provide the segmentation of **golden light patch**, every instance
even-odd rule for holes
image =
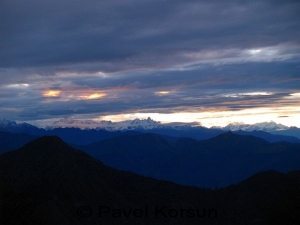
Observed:
[[[61,93],[61,91],[57,90],[47,90],[49,91],[45,91],[43,94],[44,97],[58,97]]]
[[[168,91],[158,91],[160,92],[155,92],[155,94],[161,95],[165,95],[171,93]]]
[[[81,96],[81,99],[89,100],[93,100],[100,99],[106,96],[106,94],[102,93],[92,93],[94,94],[83,96]]]

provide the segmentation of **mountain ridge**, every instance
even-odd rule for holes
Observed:
[[[226,132],[226,131],[218,129],[211,129],[199,126],[183,125],[174,124],[174,126],[164,125],[161,124],[157,127],[152,127],[148,129],[144,129],[139,122],[144,121],[146,124],[148,120],[152,123],[157,123],[149,118],[146,120],[138,120],[129,121],[136,124],[128,130],[125,126],[123,130],[110,130],[110,131],[103,129],[88,129],[72,128],[68,127],[64,128],[44,129],[40,128],[24,123],[17,123],[13,121],[4,120],[0,120],[0,131],[4,132],[19,133],[24,133],[35,136],[56,135],[60,136],[66,142],[79,145],[85,145],[94,142],[121,135],[145,133],[155,133],[160,135],[167,136],[173,139],[187,137],[199,140],[205,140]],[[250,132],[242,131],[235,131],[236,133],[246,135],[251,135],[264,138],[266,140],[272,142],[284,141],[296,143],[300,143],[300,139],[288,135],[288,134],[300,137],[300,129],[295,128],[291,128],[287,130],[275,131],[271,133],[260,131],[254,131]],[[68,119],[69,123],[73,124],[73,120]]]
[[[238,182],[249,176],[260,171],[274,169],[283,172],[294,169],[300,169],[300,167],[297,163],[300,159],[300,144],[296,144],[284,142],[270,143],[263,139],[248,135],[239,135],[231,132],[227,132],[211,139],[200,141],[188,138],[184,138],[173,141],[168,141],[160,142],[161,137],[154,134],[143,134],[132,136],[122,136],[97,142],[84,146],[77,147],[94,157],[101,160],[105,164],[118,169],[134,172],[142,175],[159,179],[169,180],[174,182],[187,185],[216,187],[214,186],[226,186],[230,184]],[[193,175],[198,173],[198,179]]]
[[[287,174],[271,171],[262,172],[253,176],[239,184],[223,189],[211,191],[199,188],[182,186],[169,182],[157,180],[140,176],[130,173],[113,169],[104,165],[99,161],[78,150],[71,148],[58,137],[43,137],[29,143],[18,150],[9,152],[0,156],[0,179],[1,183],[0,192],[1,203],[0,218],[1,224],[43,224],[47,225],[58,224],[71,225],[88,224],[116,224],[120,225],[131,224],[159,225],[170,224],[178,225],[187,224],[228,224],[270,225],[282,224],[293,225],[298,221],[298,209],[300,201],[300,171],[293,171]],[[106,214],[102,217],[99,216],[99,207],[113,208],[128,211],[138,209],[144,210],[148,206],[149,215],[135,216],[131,213],[126,217],[124,213],[117,219],[111,214]],[[214,210],[216,216],[203,218],[183,216],[171,216],[168,212],[188,209],[207,209]],[[166,216],[156,216],[155,206],[165,210]],[[49,158],[49,153],[54,153],[59,157]],[[36,161],[40,163],[31,163]]]

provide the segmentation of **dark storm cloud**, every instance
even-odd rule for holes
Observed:
[[[0,114],[5,118],[30,120],[75,115],[103,115],[138,112],[159,112],[200,111],[206,108],[237,110],[259,107],[275,107],[275,103],[288,106],[299,104],[299,99],[289,97],[293,93],[299,93],[300,81],[300,1],[246,1],[230,0],[221,1],[135,0],[122,1],[74,0],[1,0],[0,5]],[[60,91],[56,96],[48,97],[44,94],[52,90]],[[92,94],[103,94],[102,99],[90,100]],[[262,95],[244,95],[252,92],[269,92]],[[159,92],[170,92],[167,94],[159,94]]]
[[[187,52],[201,51],[205,49],[213,50],[217,49],[262,47],[295,41],[300,38],[299,12],[300,3],[296,1],[286,1],[282,2],[270,1],[252,1],[247,3],[231,0],[219,2],[209,1],[125,1],[86,1],[76,0],[54,1],[35,0],[27,1],[3,0],[0,7],[1,41],[0,66],[4,68],[15,67],[60,66],[72,67],[73,64],[100,63],[97,69],[101,71],[101,63],[112,63],[111,67],[117,69],[120,62],[128,64],[132,67],[152,64],[148,60],[155,60],[157,56],[166,60]],[[155,62],[162,67],[164,62]]]
[[[121,89],[147,89],[176,90],[187,89],[192,93],[198,89],[205,90],[213,89],[216,92],[227,92],[231,89],[241,91],[247,91],[249,92],[257,90],[271,91],[282,90],[296,91],[299,90],[300,84],[300,70],[299,63],[287,62],[274,62],[270,63],[245,63],[236,65],[206,66],[193,70],[164,71],[146,72],[140,72],[104,77],[85,77],[83,80],[82,77],[74,78],[72,82],[77,85],[84,85],[88,87],[102,89],[118,88]]]

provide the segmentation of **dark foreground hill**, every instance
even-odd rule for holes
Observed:
[[[119,171],[103,165],[100,161],[92,158],[86,154],[70,147],[57,137],[42,137],[17,150],[6,153],[0,156],[0,181],[1,185],[0,194],[0,224],[32,224],[61,224],[65,225],[88,224],[129,224],[133,225],[138,224],[160,225],[169,224],[270,224],[299,224],[299,218],[298,214],[300,199],[300,173],[296,171],[286,174],[271,171],[258,174],[240,184],[224,189],[210,191],[202,189],[177,185],[173,183],[147,178],[130,173]]]
[[[228,132],[204,141],[198,141],[194,139],[187,138],[183,138],[176,141],[168,141],[161,137],[155,134],[149,134],[121,136],[84,146],[79,148],[98,159],[101,160],[104,164],[120,170],[124,170],[159,179],[169,180],[180,184],[204,187],[224,187],[234,183],[237,183],[258,172],[268,170],[277,170],[281,172],[286,172],[300,169],[300,144],[283,142],[273,143],[269,143],[263,139],[251,136],[239,135]]]

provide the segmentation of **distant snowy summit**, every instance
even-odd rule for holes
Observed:
[[[109,131],[136,130],[168,129],[179,130],[188,130],[196,128],[203,128],[200,123],[196,122],[187,123],[177,122],[170,123],[164,124],[158,121],[153,120],[149,117],[146,119],[139,119],[129,120],[117,122],[107,121],[103,120],[101,121],[78,119],[74,119],[70,117],[66,117],[45,126],[43,126],[46,130],[50,130],[56,128],[72,128],[105,130]],[[253,124],[237,123],[231,123],[224,127],[211,127],[211,129],[216,129],[226,131],[246,131],[250,132],[255,131],[260,131],[271,132],[284,131],[290,129],[290,127],[270,121],[271,122],[266,122]],[[25,131],[29,129],[34,130],[39,128],[27,123],[17,123],[17,122],[4,119],[0,119],[0,131],[9,131],[13,132],[17,131],[20,132]]]
[[[231,123],[224,127],[211,127],[215,129],[220,129],[226,131],[239,131],[239,130],[251,132],[254,131],[262,131],[269,132],[286,130],[290,128],[290,127],[280,124],[275,123],[274,121],[269,121],[271,122],[265,122],[253,124],[238,123]]]
[[[69,117],[67,117],[55,122],[51,125],[48,127],[54,127],[52,128],[61,127],[76,127],[84,129],[84,128],[97,129],[102,129],[114,131],[115,130],[131,130],[142,129],[147,130],[156,128],[161,126],[163,125],[159,122],[155,121],[150,118],[144,119],[139,119],[129,120],[118,122],[107,121],[81,120],[76,120]]]
[[[111,125],[112,122],[110,121],[103,121],[99,122],[92,120],[74,120],[74,119],[70,117],[67,117],[63,118],[58,121],[53,122],[53,124],[52,125],[61,127],[62,126],[74,125],[78,126],[85,125],[99,125],[99,124]],[[105,122],[107,123],[104,123]]]
[[[102,129],[110,131],[133,130],[149,130],[159,128],[185,129],[196,126],[200,126],[200,123],[196,122],[188,123],[174,123],[162,124],[161,122],[153,120],[149,117],[146,119],[140,119],[128,120],[117,122],[108,121],[102,120],[103,121],[73,119],[69,117],[61,119],[48,126],[48,128],[56,128],[61,127],[65,128],[68,127],[75,127],[83,129]]]
[[[34,127],[34,126],[28,123],[17,123],[17,122],[4,119],[0,119],[0,128],[30,128]]]
[[[38,124],[34,126],[28,123],[24,123],[12,121],[4,119],[0,119],[0,131],[21,132],[26,129],[36,129],[43,128],[47,130],[58,128],[70,128],[91,129],[95,129],[99,130],[101,129],[109,131],[135,130],[147,130],[163,128],[180,129],[180,130],[184,129],[188,129],[192,127],[196,127],[200,126],[200,122],[193,122],[187,123],[179,122],[175,122],[164,124],[158,121],[153,120],[149,117],[146,119],[138,119],[115,122],[102,120],[102,121],[89,120],[79,119],[74,119],[70,117],[66,117],[54,122],[48,123],[43,123],[39,126]]]
[[[2,127],[13,126],[17,126],[17,123],[14,121],[12,121],[4,119],[0,119],[0,126]]]

